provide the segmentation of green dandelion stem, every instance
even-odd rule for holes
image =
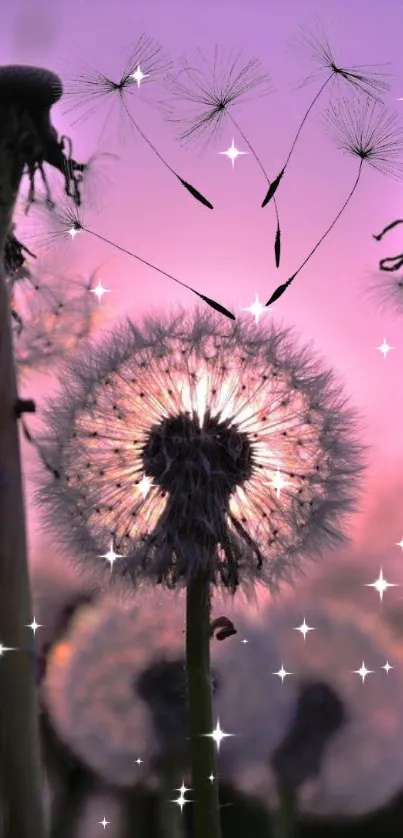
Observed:
[[[212,693],[210,659],[210,616],[211,598],[209,577],[200,571],[189,583],[187,589],[186,622],[186,655],[190,733],[190,746],[192,773],[193,823],[193,838],[221,838],[220,811],[217,779],[211,783],[210,774],[217,778],[218,772],[214,740],[209,736],[204,735],[213,731]]]

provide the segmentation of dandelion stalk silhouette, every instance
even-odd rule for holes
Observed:
[[[65,180],[66,193],[77,196],[75,174],[80,166],[64,156],[63,146],[49,120],[50,107],[61,97],[62,89],[58,77],[45,70],[28,67],[11,66],[0,68],[0,251],[0,468],[6,479],[0,493],[0,619],[1,639],[16,650],[9,653],[0,668],[0,769],[4,835],[17,835],[21,838],[43,838],[45,830],[43,808],[34,674],[30,657],[26,653],[26,626],[32,619],[32,615],[25,529],[25,520],[17,420],[24,406],[18,398],[12,342],[9,292],[6,284],[4,250],[11,227],[13,211],[25,166],[28,170],[32,193],[35,173],[38,169],[46,182],[42,166],[46,161],[62,172],[68,171]]]

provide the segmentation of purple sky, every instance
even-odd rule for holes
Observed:
[[[60,132],[73,137],[75,158],[84,159],[98,150],[117,153],[120,159],[107,165],[108,183],[101,192],[100,209],[85,218],[89,227],[134,251],[237,312],[251,304],[257,294],[265,302],[279,282],[285,280],[297,267],[343,203],[356,177],[357,162],[336,151],[325,134],[319,117],[328,100],[325,95],[303,133],[278,198],[283,234],[283,267],[277,274],[272,264],[272,243],[275,226],[272,208],[259,208],[267,187],[251,154],[237,159],[235,166],[217,152],[227,149],[233,138],[239,150],[246,150],[243,140],[228,124],[218,141],[201,154],[198,148],[181,148],[155,108],[141,103],[136,114],[142,128],[176,170],[214,202],[214,213],[197,204],[174,180],[139,137],[127,136],[124,145],[118,139],[118,119],[111,119],[100,143],[101,116],[73,125],[74,116],[54,107],[53,122]],[[280,169],[300,119],[318,87],[294,88],[310,71],[286,45],[301,24],[309,25],[319,13],[340,65],[390,62],[393,76],[388,102],[392,108],[403,108],[396,98],[403,94],[401,43],[403,9],[399,0],[368,0],[367,4],[313,0],[265,0],[205,2],[150,0],[145,5],[121,0],[71,0],[67,3],[38,0],[35,5],[21,0],[2,10],[1,45],[2,62],[39,64],[66,75],[85,61],[111,76],[119,77],[127,50],[143,31],[161,42],[171,57],[191,53],[198,47],[210,54],[214,46],[242,48],[246,59],[258,57],[272,76],[276,92],[271,97],[241,105],[235,115],[272,178]],[[403,583],[402,555],[396,544],[403,536],[401,461],[403,405],[401,375],[403,348],[402,325],[397,315],[382,312],[365,297],[365,288],[379,258],[401,250],[399,228],[385,243],[375,244],[371,235],[401,213],[401,184],[366,168],[356,196],[332,234],[289,292],[264,316],[294,327],[304,342],[311,341],[327,363],[337,369],[366,421],[365,439],[372,447],[362,514],[356,522],[354,546],[343,557],[367,562],[362,581],[373,581],[382,564],[387,580]],[[108,327],[126,312],[134,318],[154,308],[180,303],[190,308],[196,299],[190,293],[84,233],[73,244],[75,265],[89,270],[104,261],[102,284],[111,291],[102,301]],[[41,540],[36,513],[30,510],[29,523],[34,558]],[[385,338],[395,349],[385,358],[376,349]],[[364,588],[368,604],[377,608],[377,594]],[[43,391],[33,380],[28,389],[38,398]],[[385,597],[398,599],[398,589],[392,589]]]

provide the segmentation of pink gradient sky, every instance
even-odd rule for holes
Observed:
[[[214,213],[197,204],[162,166],[140,138],[130,138],[121,146],[116,118],[99,145],[100,118],[73,125],[74,116],[55,106],[52,120],[59,131],[73,137],[75,158],[85,159],[96,150],[119,153],[121,159],[108,167],[109,182],[102,194],[102,210],[85,219],[90,227],[127,247],[237,312],[258,295],[263,302],[297,267],[343,203],[356,177],[357,163],[336,151],[324,132],[318,116],[328,101],[325,96],[311,121],[307,124],[278,198],[283,234],[283,263],[278,275],[272,265],[273,209],[260,209],[266,185],[251,155],[238,159],[233,170],[230,161],[219,155],[234,140],[240,150],[246,146],[229,124],[216,144],[200,155],[197,149],[182,149],[157,112],[143,104],[138,112],[139,123],[174,168],[214,202]],[[240,107],[236,117],[272,177],[279,172],[300,119],[317,88],[313,86],[297,91],[294,86],[310,72],[286,46],[300,24],[309,25],[319,13],[341,65],[390,62],[393,75],[389,103],[392,108],[403,108],[397,97],[403,94],[401,43],[403,9],[399,0],[369,0],[364,4],[340,0],[324,4],[321,0],[217,0],[198,3],[193,0],[150,0],[145,5],[121,0],[71,0],[67,3],[37,0],[34,13],[31,2],[21,0],[2,10],[1,47],[2,62],[41,64],[59,72],[85,61],[107,74],[119,76],[126,51],[143,31],[161,42],[172,58],[200,47],[210,52],[214,46],[243,48],[246,59],[257,56],[272,75],[276,94]],[[375,244],[371,235],[401,213],[402,184],[366,169],[357,194],[335,230],[289,292],[264,316],[295,327],[303,342],[312,341],[327,363],[337,369],[366,421],[365,439],[372,447],[361,516],[357,520],[352,548],[339,558],[367,563],[362,581],[373,581],[382,564],[387,580],[403,583],[403,554],[394,544],[403,537],[401,464],[403,460],[402,432],[403,404],[401,377],[403,350],[402,322],[392,314],[385,314],[365,298],[365,286],[380,257],[399,251],[399,229],[383,244]],[[191,294],[107,246],[83,234],[73,244],[80,269],[91,269],[105,259],[102,283],[112,291],[102,301],[109,325],[126,312],[133,318],[157,307],[180,303],[190,308],[196,299]],[[29,509],[29,528],[33,556],[39,556],[42,539],[36,513]],[[384,339],[395,349],[385,358],[375,349]],[[370,607],[378,607],[377,594],[366,587],[365,596]],[[43,390],[32,378],[28,392],[39,399]],[[398,589],[392,589],[385,597],[399,599]]]

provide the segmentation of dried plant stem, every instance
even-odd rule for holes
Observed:
[[[190,733],[190,746],[192,774],[193,826],[193,838],[221,838],[220,812],[217,780],[218,774],[214,739],[205,735],[213,731],[212,695],[210,660],[210,583],[207,575],[200,571],[189,583],[187,589],[186,622],[186,655]],[[213,782],[209,779],[211,774],[216,778]]]
[[[163,762],[159,772],[161,787],[158,799],[158,838],[185,838],[185,830],[183,821],[184,813],[180,809],[178,805],[173,802],[175,798],[175,791],[179,789],[178,780],[178,774],[175,765],[168,759]]]
[[[28,625],[32,620],[32,615],[25,526],[25,517],[17,421],[14,411],[17,398],[17,391],[10,314],[9,297],[4,274],[3,256],[5,240],[10,226],[13,209],[21,178],[23,166],[17,163],[14,149],[0,138],[0,475],[0,639],[3,644],[17,650],[4,653],[0,665],[0,770],[4,826],[3,838],[43,838],[45,830],[35,677],[30,656],[26,653]]]
[[[272,830],[273,838],[294,838],[297,818],[297,799],[296,792],[291,788],[279,777],[277,777],[277,789],[279,797],[279,807],[273,815],[273,825]]]

